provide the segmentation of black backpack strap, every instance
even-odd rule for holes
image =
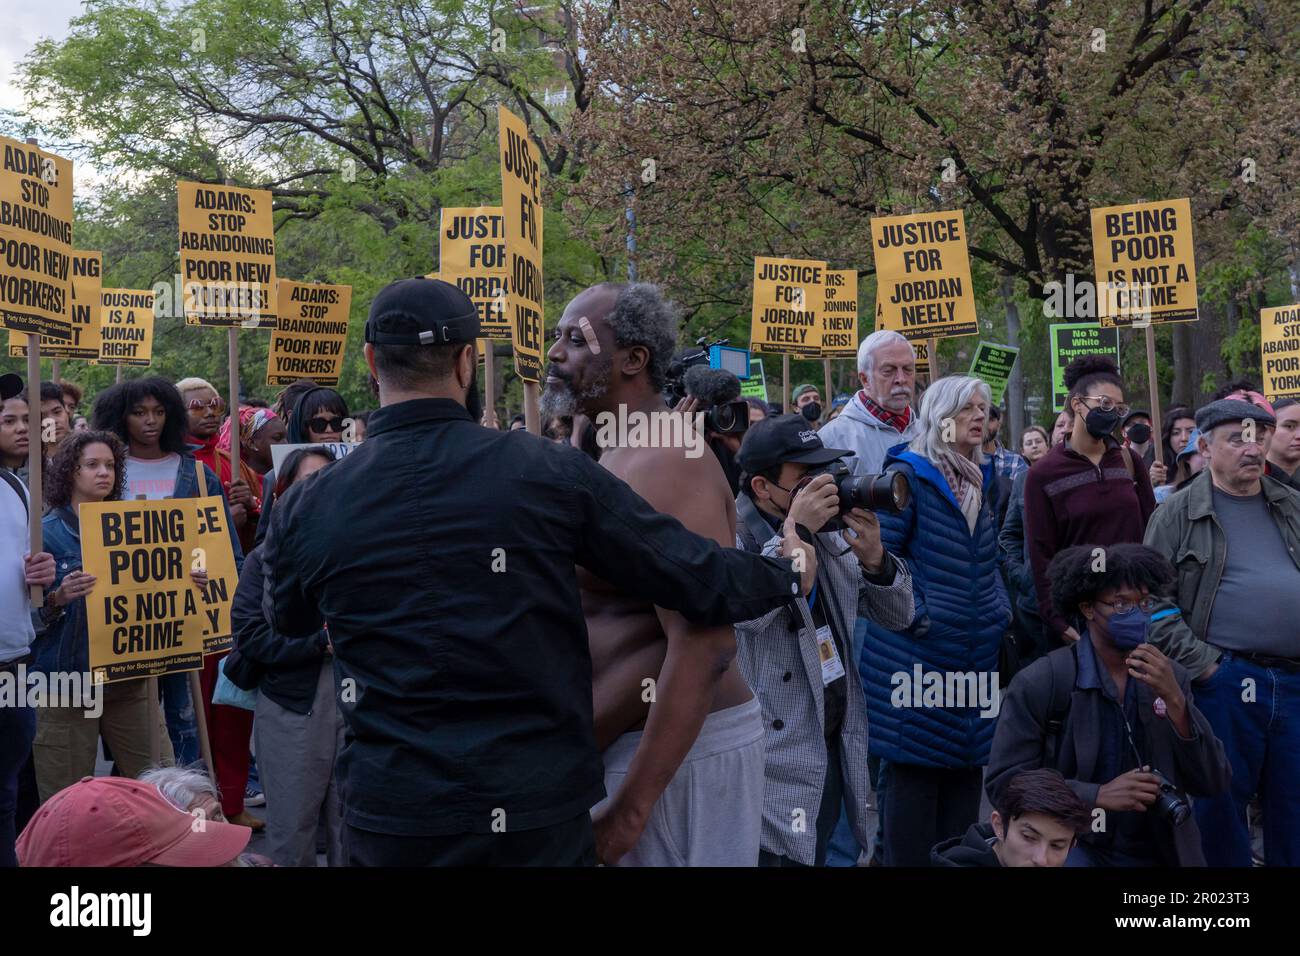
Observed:
[[[7,468],[0,467],[0,477],[10,486],[23,502],[25,510],[30,513],[29,497],[27,492],[21,481],[13,471]]]
[[[1073,647],[1052,652],[1047,655],[1050,670],[1049,683],[1049,702],[1045,730],[1043,766],[1057,768],[1064,722],[1068,714],[1073,687],[1077,676],[1077,663]]]

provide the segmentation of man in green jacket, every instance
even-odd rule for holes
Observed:
[[[1264,477],[1265,447],[1277,420],[1268,411],[1250,403],[1225,398],[1202,407],[1196,414],[1200,451],[1209,465],[1190,485],[1160,505],[1148,524],[1145,543],[1168,558],[1177,570],[1176,606],[1153,614],[1150,641],[1195,676],[1196,702],[1222,741],[1232,766],[1232,790],[1223,796],[1197,799],[1195,809],[1209,866],[1251,866],[1252,860],[1246,806],[1258,794],[1264,809],[1266,862],[1270,865],[1300,866],[1300,492]]]

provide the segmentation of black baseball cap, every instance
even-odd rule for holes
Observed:
[[[0,401],[4,401],[17,396],[22,392],[25,386],[23,378],[15,373],[6,373],[0,376]]]
[[[750,426],[742,442],[737,461],[745,473],[753,475],[787,462],[815,465],[825,464],[851,454],[849,450],[827,448],[802,414],[786,414],[765,419]]]
[[[381,289],[372,302],[364,333],[364,342],[381,345],[441,345],[473,342],[482,335],[479,312],[471,299],[455,285],[439,279],[417,277],[393,282]]]
[[[1138,408],[1134,408],[1124,417],[1121,423],[1121,427],[1127,427],[1130,422],[1136,418],[1144,418],[1151,422],[1151,416],[1149,412],[1143,409]]]

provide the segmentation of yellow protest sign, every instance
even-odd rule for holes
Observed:
[[[822,321],[825,299],[826,263],[822,261],[763,257],[755,257],[751,320],[751,350],[805,357],[818,357],[821,353]]]
[[[877,275],[876,328],[894,329],[912,340],[978,334],[974,293],[972,286],[963,209],[939,212],[871,219],[872,242]]]
[[[341,373],[347,336],[352,286],[306,283],[280,278],[277,287],[278,326],[272,334],[268,355],[266,385],[288,385],[298,379],[307,378],[325,386],[337,386]]]
[[[529,137],[526,124],[503,106],[498,106],[499,146],[502,183],[502,200],[508,280],[506,314],[514,351],[516,372],[523,381],[536,383],[540,381],[543,358],[544,304],[543,273],[543,212],[541,196],[541,164],[539,150]]]
[[[1135,326],[1197,320],[1197,296],[1190,202],[1184,199],[1091,209],[1091,218],[1099,323],[1102,327]]]
[[[97,359],[92,364],[135,366],[147,366],[151,363],[155,313],[154,308],[156,296],[154,290],[101,289],[100,303],[100,347]]]
[[[72,238],[72,161],[7,137],[0,136],[0,320],[0,324],[14,331],[45,336],[62,342],[72,337],[70,313]]]
[[[1261,368],[1263,372],[1263,388],[1265,396],[1270,402],[1284,398],[1300,398],[1300,304],[1261,309]]]
[[[180,254],[186,324],[217,327],[274,328],[276,324],[276,301],[275,240],[270,191],[182,181],[177,183],[180,232]]]
[[[59,340],[41,336],[40,349],[42,357],[65,359],[94,360],[99,356],[99,339],[100,297],[102,285],[102,252],[73,251],[71,261],[71,340]],[[9,334],[9,353],[11,357],[25,357],[27,352],[26,336],[11,330]]]
[[[826,269],[825,276],[824,304],[822,316],[822,330],[821,355],[827,358],[855,358],[858,342],[857,320],[858,316],[858,303],[857,296],[858,278],[856,269],[836,270]]]
[[[927,340],[919,340],[911,342],[915,355],[915,374],[928,376],[931,374],[930,357],[930,342]]]
[[[83,503],[79,510],[83,569],[96,578],[95,589],[86,601],[90,668],[96,682],[110,682],[200,668],[206,644],[214,649],[230,643],[230,605],[235,586],[234,561],[220,497]],[[205,566],[210,577],[205,591],[192,582],[192,570]]]
[[[447,281],[455,284],[473,300],[478,310],[485,337],[509,342],[512,328],[506,318],[506,276],[505,225],[501,207],[457,207],[441,209],[440,252],[440,275]]]

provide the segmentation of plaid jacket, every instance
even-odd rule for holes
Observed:
[[[821,664],[816,641],[816,630],[806,600],[800,598],[759,618],[735,625],[740,670],[761,703],[765,729],[765,788],[761,848],[807,865],[814,863],[817,821],[826,775],[825,712]],[[905,629],[912,621],[914,606],[910,574],[903,561],[893,561],[896,570],[893,582],[885,587],[867,582],[857,560],[839,531],[815,534],[818,590],[828,598],[825,605],[834,631],[851,649],[856,618],[869,618],[890,629]],[[847,706],[840,734],[842,772],[850,821],[860,846],[868,846],[874,832],[867,828],[866,806],[870,792],[866,708],[856,660],[845,660]],[[737,498],[738,547],[770,556],[779,555],[781,539],[744,493]]]

